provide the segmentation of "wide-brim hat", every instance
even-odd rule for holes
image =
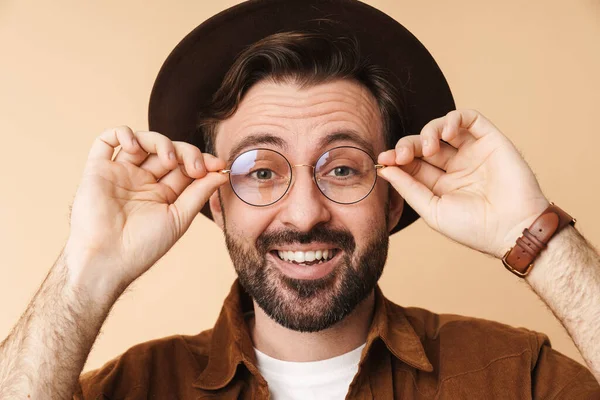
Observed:
[[[396,77],[397,89],[403,96],[405,115],[405,132],[393,132],[395,142],[406,134],[419,134],[423,126],[431,120],[444,115],[456,107],[446,79],[432,56],[419,40],[398,22],[384,13],[357,0],[249,0],[225,10],[200,24],[174,48],[160,69],[152,90],[149,105],[149,129],[165,135],[172,140],[190,142],[204,152],[203,136],[197,132],[199,110],[210,102],[236,57],[250,45],[272,34],[287,31],[324,32],[336,37],[352,37],[357,39],[362,56],[367,57],[371,64],[384,68]],[[399,231],[420,217],[405,201],[403,213],[392,233]],[[208,203],[202,208],[202,213],[212,219]],[[323,22],[334,20],[334,24]]]

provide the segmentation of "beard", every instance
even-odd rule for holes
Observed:
[[[262,233],[257,239],[253,247],[245,246],[243,241],[235,237],[224,228],[226,243],[233,264],[241,285],[267,315],[277,323],[291,330],[302,332],[317,332],[330,327],[345,318],[372,292],[381,276],[387,258],[389,235],[384,224],[374,232],[362,248],[357,249],[353,235],[348,230],[328,228],[322,225],[317,225],[307,233],[289,230],[280,230]],[[342,256],[333,270],[327,275],[318,279],[296,279],[283,274],[267,257],[268,252],[276,246],[298,243],[307,244],[312,242],[327,243],[343,252]]]

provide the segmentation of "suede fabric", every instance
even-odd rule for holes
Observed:
[[[378,286],[375,291],[375,311],[357,373],[349,388],[346,399],[600,399],[600,387],[587,368],[554,350],[547,336],[524,328],[516,328],[493,321],[450,314],[436,314],[420,308],[399,306],[386,299]],[[257,369],[255,355],[245,316],[253,312],[253,304],[236,279],[213,328],[192,336],[176,335],[138,344],[96,370],[87,372],[80,377],[76,399],[269,399],[268,385]]]

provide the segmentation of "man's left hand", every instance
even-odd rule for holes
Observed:
[[[453,240],[476,250],[501,258],[510,247],[514,246],[516,240],[550,204],[542,192],[534,174],[511,141],[480,113],[473,110],[457,110],[429,122],[418,135],[411,135],[401,138],[394,149],[381,153],[378,158],[379,163],[388,167],[378,170],[379,175],[388,181],[429,226]]]

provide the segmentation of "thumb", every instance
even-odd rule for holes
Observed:
[[[174,203],[175,208],[178,214],[178,217],[181,224],[182,233],[188,229],[194,219],[208,200],[211,195],[222,185],[228,181],[228,176],[217,172],[208,172],[206,176],[195,180],[182,192]]]
[[[433,192],[422,183],[416,179],[410,174],[406,172],[399,167],[395,166],[388,166],[385,168],[378,170],[378,174],[392,185],[394,188],[405,200],[425,221],[428,225],[432,226],[431,216],[432,214],[431,210],[439,198],[433,194]]]

